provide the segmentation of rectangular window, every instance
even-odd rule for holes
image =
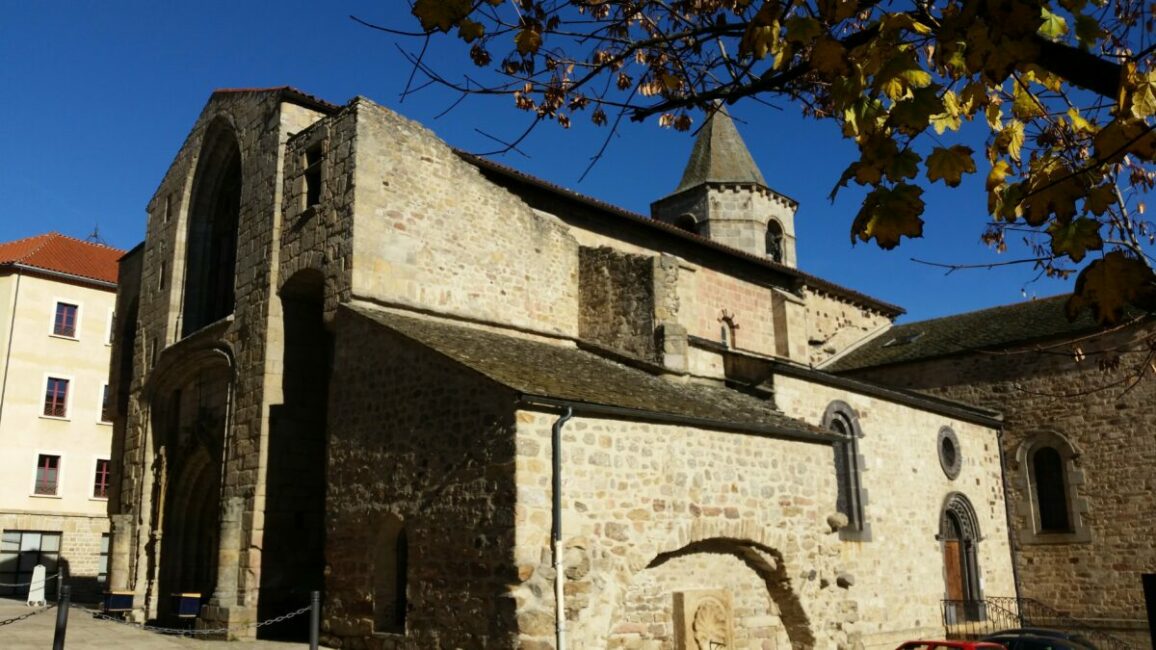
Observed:
[[[110,311],[108,326],[108,331],[107,344],[110,345],[113,343],[115,331],[116,323],[116,316],[115,311]]]
[[[103,384],[100,422],[112,422],[112,415],[110,401],[110,393],[108,384]]]
[[[62,533],[15,530],[5,530],[0,541],[0,595],[6,596],[17,595],[24,597],[28,591],[28,586],[9,586],[30,583],[35,565],[44,564],[47,576],[57,573]],[[52,590],[54,581],[48,581],[48,588]]]
[[[47,381],[44,406],[43,415],[51,417],[66,417],[67,413],[67,401],[69,384],[69,380],[60,378],[49,377]]]
[[[58,485],[60,456],[54,455],[40,454],[38,457],[34,490],[34,494],[56,496],[58,491]]]
[[[108,498],[108,494],[110,481],[110,460],[106,459],[98,459],[96,463],[95,474],[93,488],[93,498]]]
[[[322,146],[320,142],[307,148],[305,155],[305,169],[304,173],[306,202],[306,208],[319,205],[321,196],[321,170]]]
[[[98,568],[98,582],[104,583],[107,582],[108,568],[110,549],[110,534],[104,533],[101,537],[101,541],[100,554]]]
[[[54,334],[60,336],[75,338],[76,334],[78,305],[61,302],[56,303],[56,310],[53,329]]]

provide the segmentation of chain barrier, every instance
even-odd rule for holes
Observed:
[[[16,623],[47,611],[56,607],[56,603],[54,603],[41,608],[24,614],[19,616],[3,620],[0,620],[0,627],[6,626],[11,624]]]
[[[0,588],[7,588],[28,587],[35,583],[31,582],[27,582],[25,583],[0,583]],[[46,583],[50,580],[54,579],[61,575],[59,571],[55,574],[44,577],[44,583]]]
[[[312,607],[308,605],[299,609],[267,620],[230,627],[207,629],[173,628],[132,622],[78,605],[73,605],[73,609],[78,609],[98,620],[109,621],[144,631],[152,632],[169,635],[188,636],[198,636],[223,635],[229,633],[253,628],[257,629],[285,621],[310,611]]]

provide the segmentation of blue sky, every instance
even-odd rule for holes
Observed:
[[[203,0],[193,3],[124,2],[29,2],[0,0],[0,87],[7,98],[0,109],[0,242],[54,230],[83,239],[95,229],[111,245],[129,249],[143,238],[146,204],[213,88],[293,86],[339,105],[360,94],[429,126],[452,145],[475,153],[495,149],[484,133],[511,140],[526,126],[526,117],[507,100],[469,99],[438,119],[456,96],[433,87],[400,100],[411,67],[398,51],[418,44],[357,25],[349,16],[404,28],[416,27],[403,0],[260,3],[253,0]],[[905,322],[1068,291],[1068,283],[1039,280],[1028,266],[946,273],[911,259],[970,264],[1004,261],[1016,254],[996,255],[978,241],[986,220],[982,161],[979,175],[954,191],[937,186],[926,193],[925,237],[883,252],[873,244],[850,245],[849,228],[863,192],[843,190],[833,205],[826,197],[855,152],[833,124],[802,119],[796,106],[784,102],[777,108],[747,101],[730,109],[770,187],[800,202],[796,220],[800,269],[906,308]],[[580,183],[579,178],[607,133],[577,116],[572,130],[544,124],[515,152],[497,158],[500,162],[634,211],[648,214],[649,203],[675,189],[691,147],[691,136],[662,129],[654,123],[628,124],[611,143],[605,156]],[[427,57],[451,76],[473,71],[462,49],[451,39],[442,39]]]

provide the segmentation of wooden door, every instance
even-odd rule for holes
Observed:
[[[947,599],[961,601],[966,599],[965,590],[964,572],[961,549],[961,540],[944,540],[944,560],[947,588]]]

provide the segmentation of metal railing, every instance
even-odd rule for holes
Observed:
[[[1007,597],[989,597],[982,600],[943,600],[941,610],[948,637],[958,639],[977,639],[1002,630],[1029,627],[1054,629],[1069,633],[1093,645],[1099,650],[1133,650],[1128,642],[1098,629],[1092,625],[1063,613],[1035,599]]]

